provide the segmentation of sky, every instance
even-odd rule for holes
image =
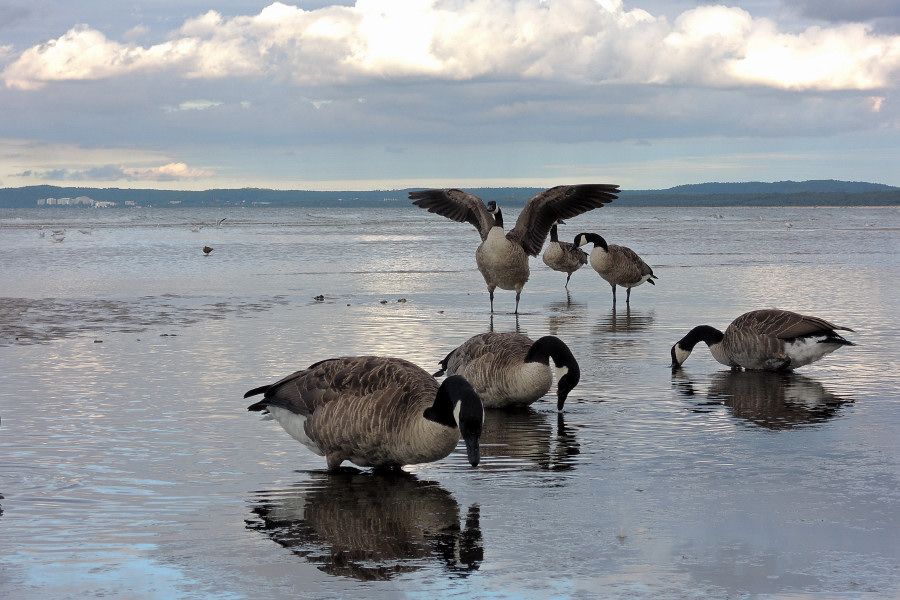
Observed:
[[[689,183],[834,179],[900,185],[900,0],[736,0],[719,4],[688,0],[384,0],[280,2],[241,0],[0,0],[0,188],[39,185],[200,190],[218,188],[349,190],[616,183],[624,189],[661,189]]]

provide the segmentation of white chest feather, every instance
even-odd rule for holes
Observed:
[[[785,353],[791,360],[790,367],[792,369],[807,365],[818,360],[827,354],[837,349],[840,345],[834,344],[821,343],[825,339],[824,335],[819,337],[811,337],[798,339],[791,343],[785,344],[784,349]]]
[[[529,405],[545,395],[549,391],[552,384],[552,373],[548,367],[539,363],[527,363],[510,370],[488,382],[482,399],[487,407],[497,408],[509,406],[522,406]]]
[[[498,267],[507,265],[524,256],[524,252],[515,244],[511,243],[506,237],[502,228],[498,227],[494,227],[490,231],[486,239],[477,251],[477,258],[485,264]]]
[[[305,427],[306,417],[292,412],[286,409],[273,406],[269,406],[268,410],[272,416],[283,428],[289,435],[320,456],[325,454],[319,448],[317,444],[306,434]]]
[[[721,364],[732,367],[737,365],[727,354],[722,343],[718,343],[710,344],[708,347],[714,359]],[[684,357],[685,360],[690,353],[689,352]]]
[[[499,227],[495,227],[490,230],[487,239],[476,249],[476,263],[487,284],[509,290],[515,289],[519,291],[529,277],[530,273],[528,262],[528,256],[519,245],[511,242],[505,237],[505,232]]]
[[[544,263],[551,267],[565,259],[565,253],[558,242],[551,242],[548,246],[543,255],[542,259]]]
[[[589,258],[593,268],[603,267],[606,265],[610,257],[609,252],[599,246],[595,246],[591,251]]]

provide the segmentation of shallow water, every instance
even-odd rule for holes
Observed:
[[[896,307],[899,300],[898,209],[632,209],[607,207],[566,222],[561,238],[592,230],[638,251],[660,276],[656,286],[642,285],[612,311],[610,287],[588,268],[574,274],[566,294],[564,278],[535,259],[516,318],[513,292],[497,291],[494,317],[472,254],[479,238],[472,228],[411,207],[388,209],[181,209],[0,211],[0,562],[0,597],[270,598],[417,597],[568,598],[896,598],[900,589],[900,377]],[[329,355],[374,353],[401,356],[432,370],[452,347],[488,328],[564,338],[580,362],[583,378],[559,415],[551,396],[527,411],[487,414],[480,467],[470,468],[462,451],[394,476],[324,473],[324,461],[246,408],[243,392]],[[729,373],[700,346],[676,376],[668,368],[670,346],[695,324],[723,327],[743,311],[773,306],[814,314],[852,328],[855,343],[792,375]],[[51,231],[66,228],[64,241],[52,242]]]

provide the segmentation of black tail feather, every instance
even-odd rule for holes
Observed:
[[[270,385],[266,385],[256,388],[252,389],[245,393],[243,397],[246,398],[263,393],[264,393],[269,389]]]
[[[263,400],[249,406],[247,410],[250,411],[267,411],[269,404],[268,400]]]

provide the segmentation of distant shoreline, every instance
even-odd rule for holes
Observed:
[[[392,190],[342,191],[277,190],[256,188],[183,191],[143,189],[29,186],[17,188],[0,188],[0,208],[31,208],[68,206],[73,208],[190,207],[240,206],[251,207],[368,207],[403,206],[409,204],[408,193],[416,188]],[[828,180],[811,180],[803,182],[778,182],[710,183],[678,186],[664,190],[623,190],[615,203],[617,207],[809,207],[900,206],[900,188],[875,183]],[[466,190],[488,201],[493,200],[511,207],[522,206],[529,198],[543,189],[527,187],[489,188],[467,187]]]

